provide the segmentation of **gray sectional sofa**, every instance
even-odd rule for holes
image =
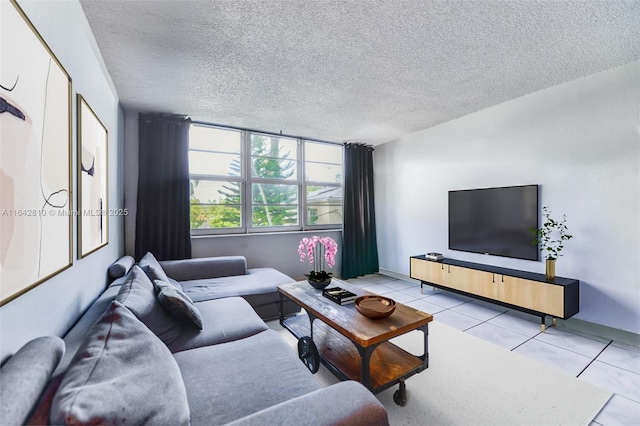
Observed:
[[[167,276],[179,282],[185,292],[194,302],[236,296],[242,297],[251,305],[261,318],[266,320],[278,318],[279,312],[278,303],[279,299],[277,285],[293,282],[292,278],[272,268],[247,268],[246,258],[242,256],[221,256],[183,260],[163,261],[159,263]],[[284,305],[284,311],[286,315],[298,312],[301,308],[287,300]]]
[[[202,276],[206,264],[210,274],[215,274],[216,262],[201,260],[159,263],[148,254],[135,266],[130,259],[122,259],[110,268],[110,275],[124,274],[115,280],[93,304],[63,339],[47,336],[31,341],[10,358],[0,369],[0,424],[96,424],[289,425],[327,425],[338,424],[387,425],[388,421],[386,410],[370,392],[357,382],[342,382],[324,389],[304,366],[290,346],[258,316],[245,297],[260,306],[271,302],[255,290],[258,284],[241,296],[225,296],[223,281],[239,287],[242,282],[226,279],[214,285]],[[223,259],[219,265],[242,270],[240,259]]]

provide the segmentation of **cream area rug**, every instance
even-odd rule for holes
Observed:
[[[407,380],[407,403],[403,408],[395,404],[392,397],[397,385],[376,395],[388,410],[390,423],[394,425],[486,425],[491,426],[506,425],[588,425],[611,397],[611,393],[562,372],[453,328],[434,320],[429,326],[429,368]],[[412,332],[392,340],[395,344],[414,354],[422,354],[422,333]],[[326,386],[339,381],[322,365],[316,376],[321,383]],[[276,329],[295,350],[297,340],[275,321],[268,324]]]

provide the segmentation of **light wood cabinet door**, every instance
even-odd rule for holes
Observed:
[[[411,258],[410,265],[411,269],[410,273],[412,278],[431,283],[442,285],[448,285],[448,281],[447,265],[439,262],[435,262]]]
[[[496,281],[499,276],[493,273],[455,266],[450,267],[449,287],[483,297],[494,299],[498,299],[499,295],[499,287]]]
[[[519,278],[504,275],[501,281],[500,301],[519,306],[558,317],[564,317],[564,297],[563,288],[560,286]]]

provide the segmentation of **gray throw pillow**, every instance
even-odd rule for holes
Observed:
[[[126,255],[128,256],[123,256],[110,265],[108,269],[108,273],[111,278],[114,279],[120,278],[128,273],[130,269],[135,263],[134,257]]]
[[[120,289],[115,299],[125,306],[157,336],[164,342],[168,344],[172,342],[181,336],[183,329],[182,323],[178,321],[163,308],[157,298],[154,286],[145,273],[136,265],[134,265],[127,279]]]
[[[158,279],[167,282],[170,280],[159,263],[156,259],[151,252],[147,252],[140,260],[138,264],[149,278],[151,282],[152,282]]]
[[[24,424],[49,382],[52,375],[65,351],[65,344],[61,338],[53,336],[43,336],[30,341],[17,351],[2,367],[0,374],[0,423],[9,425],[18,424]]]
[[[190,297],[167,282],[160,280],[155,280],[154,284],[159,302],[172,316],[201,330],[203,326],[202,316]]]
[[[50,421],[54,424],[72,424],[189,425],[190,415],[185,386],[177,363],[165,345],[125,307],[114,300],[109,307],[87,335],[73,359],[53,399]]]

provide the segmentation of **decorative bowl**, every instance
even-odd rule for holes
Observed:
[[[365,295],[357,298],[354,303],[357,311],[364,316],[373,319],[378,319],[387,317],[395,311],[396,305],[395,301],[389,298],[377,295]]]
[[[310,285],[316,289],[323,289],[328,286],[331,282],[332,278],[330,277],[322,279],[316,279],[308,277],[307,276],[307,281]]]

